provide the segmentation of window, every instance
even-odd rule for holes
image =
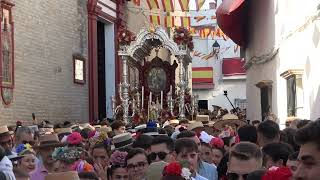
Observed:
[[[236,99],[234,100],[235,106],[235,107],[239,107],[241,109],[246,109],[247,108],[247,104],[246,99]]]
[[[280,75],[286,79],[287,91],[287,116],[290,117],[296,117],[300,114],[299,113],[300,108],[302,111],[303,99],[303,94],[302,75],[303,70],[289,70],[285,72]]]
[[[198,109],[201,110],[208,110],[208,100],[199,100],[198,103]]]

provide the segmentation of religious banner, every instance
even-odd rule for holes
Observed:
[[[158,0],[147,0],[147,4],[148,4],[150,10],[157,9],[159,9],[159,5]]]
[[[154,15],[150,15],[150,23],[154,25],[160,25],[160,16]]]
[[[204,4],[205,2],[205,0],[195,0],[196,4],[196,10],[199,11]]]
[[[189,11],[189,0],[179,0],[179,3],[182,11]]]
[[[165,12],[174,12],[174,9],[173,0],[161,0],[162,2],[163,7]]]

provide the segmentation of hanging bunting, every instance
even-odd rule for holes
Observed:
[[[211,16],[212,21],[214,19],[216,19],[216,16]]]
[[[136,6],[140,6],[140,0],[133,0],[133,2]]]
[[[212,30],[211,33],[211,37],[214,38],[215,36],[215,30]]]
[[[158,0],[147,0],[147,4],[148,4],[150,10],[155,9],[159,9],[159,7]]]
[[[222,33],[221,35],[222,32],[220,28],[217,28],[216,30],[216,34],[215,34],[217,37],[221,37]]]
[[[174,6],[172,1],[174,0],[161,0],[162,2],[163,7],[165,12],[174,12]]]
[[[200,22],[202,20],[206,18],[206,16],[198,16],[193,18],[197,21],[195,22]]]
[[[187,28],[189,29],[191,35],[195,35],[196,33],[196,29],[191,27]]]
[[[181,26],[184,27],[190,27],[190,17],[181,17]]]
[[[150,23],[154,25],[160,25],[160,17],[156,15],[150,15]]]
[[[175,26],[174,23],[174,17],[172,16],[166,16],[164,17],[165,27],[174,27]]]
[[[196,10],[199,11],[205,2],[205,0],[195,0],[196,2]]]
[[[201,57],[202,53],[197,51],[194,51],[193,56],[196,57]]]
[[[179,0],[179,3],[182,11],[184,12],[185,11],[189,11],[189,0]]]
[[[234,48],[234,53],[236,53],[238,51],[239,47],[239,45],[235,45]]]
[[[204,34],[205,38],[209,38],[208,37],[211,33],[211,29],[209,28],[205,28],[204,30]]]
[[[201,57],[201,59],[205,60],[209,60],[211,58],[215,56],[216,55],[212,52],[207,55]]]

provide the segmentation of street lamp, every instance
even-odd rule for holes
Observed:
[[[220,50],[220,46],[218,42],[216,41],[215,41],[212,46],[214,54],[218,54]]]

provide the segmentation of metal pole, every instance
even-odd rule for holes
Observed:
[[[123,56],[122,59],[122,70],[123,68],[122,75],[122,83],[121,85],[122,93],[121,97],[123,109],[123,121],[126,123],[128,123],[129,109],[129,87],[130,85],[128,83],[128,67],[127,62],[128,58],[127,56]]]

